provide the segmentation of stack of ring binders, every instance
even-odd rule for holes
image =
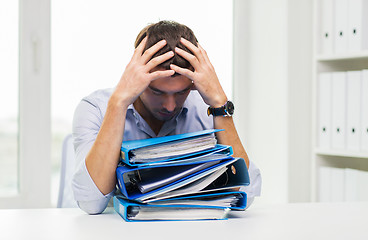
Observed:
[[[123,142],[121,149],[121,161],[116,171],[119,191],[114,198],[114,209],[127,221],[185,220],[196,220],[227,219],[228,212],[232,210],[244,210],[247,202],[247,196],[245,192],[238,190],[242,187],[249,185],[249,177],[245,159],[232,157],[233,152],[231,146],[216,144],[214,133],[221,130],[205,130],[198,132],[140,140],[128,141]]]

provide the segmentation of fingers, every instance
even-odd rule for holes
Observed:
[[[166,53],[151,59],[154,54],[167,44],[166,40],[162,40],[158,42],[148,49],[143,53],[147,41],[147,37],[146,36],[138,46],[135,51],[132,58],[134,62],[138,63],[138,65],[144,65],[145,71],[146,73],[150,73],[152,69],[164,62],[173,57],[174,55],[173,51],[167,52]],[[161,71],[157,73],[154,73],[154,75],[149,77],[155,79],[158,77],[164,77],[173,75],[175,73],[172,69],[167,71]]]
[[[181,43],[191,51],[197,59],[201,62],[205,60],[203,55],[204,55],[202,51],[191,42],[183,38],[180,39]]]
[[[142,62],[142,63],[146,64],[152,57],[154,54],[167,44],[166,40],[164,39],[158,42],[154,45],[145,51],[141,58]]]
[[[204,59],[208,64],[212,64],[211,63],[208,56],[206,52],[200,44],[198,42],[198,47],[203,54]]]
[[[199,64],[199,62],[197,58],[188,52],[180,48],[176,47],[175,50],[176,53],[185,59],[196,69]]]
[[[172,65],[171,63],[170,68],[173,70],[177,73],[186,77],[193,80],[194,76],[194,72],[192,72],[192,71],[188,69],[182,68],[173,64]]]
[[[170,51],[163,54],[152,59],[146,64],[146,66],[148,69],[148,71],[152,70],[154,68],[164,62],[173,57],[174,55],[173,51]]]
[[[175,74],[175,71],[171,69],[172,70],[164,70],[160,71],[160,70],[153,72],[149,74],[150,78],[150,81],[157,80],[155,79],[163,78],[171,76]]]
[[[142,56],[143,51],[146,45],[147,39],[147,35],[140,43],[136,49],[135,49],[132,59],[136,59]]]

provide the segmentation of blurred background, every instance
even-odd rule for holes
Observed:
[[[349,178],[351,171],[368,172],[368,151],[363,142],[355,151],[343,147],[334,149],[331,143],[322,148],[319,131],[320,107],[319,77],[322,72],[361,71],[368,68],[368,54],[364,46],[354,52],[324,51],[327,35],[333,37],[335,18],[341,19],[347,29],[349,21],[348,13],[343,19],[338,11],[351,7],[339,7],[341,3],[348,4],[348,0],[234,0],[230,1],[216,0],[158,0],[154,1],[144,0],[131,1],[111,0],[0,0],[0,105],[0,208],[35,208],[56,207],[59,188],[62,147],[63,140],[71,131],[74,110],[81,99],[97,89],[115,87],[134,51],[134,41],[140,30],[148,24],[163,20],[174,20],[190,27],[208,54],[227,95],[235,104],[235,121],[238,132],[251,160],[261,169],[263,179],[262,196],[253,204],[323,201],[345,201],[359,190],[349,191],[346,184],[360,184],[367,189],[368,179],[364,177]],[[368,41],[368,26],[360,21],[363,34],[360,41]],[[335,189],[339,197],[330,197],[334,194],[325,189]],[[352,200],[368,200],[367,194]]]

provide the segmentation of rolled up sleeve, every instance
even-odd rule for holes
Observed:
[[[75,198],[80,208],[89,214],[98,214],[103,212],[106,208],[110,199],[114,195],[114,191],[104,196],[97,187],[91,178],[89,174],[84,161],[79,164],[82,165],[78,167],[73,179],[72,185],[74,193]]]

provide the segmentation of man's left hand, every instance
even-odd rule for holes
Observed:
[[[189,41],[183,38],[182,37],[181,43],[191,51],[194,55],[177,47],[175,49],[176,53],[181,56],[185,59],[191,64],[194,69],[193,71],[189,69],[182,68],[171,63],[171,69],[180,74],[187,77],[193,81],[195,89],[197,89],[201,95],[205,103],[212,107],[220,107],[226,103],[227,99],[226,95],[220,83],[213,66],[212,65],[205,50],[198,44],[198,47],[197,47]]]

